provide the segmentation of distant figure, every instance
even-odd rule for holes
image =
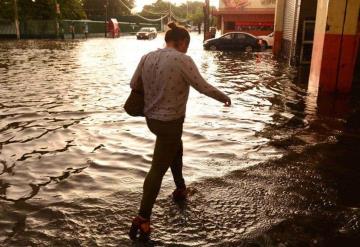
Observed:
[[[216,34],[216,27],[210,27],[210,31],[209,29],[210,33],[210,38],[215,38]]]
[[[60,34],[60,38],[62,39],[66,38],[64,36],[65,34],[64,27],[62,22],[60,22],[59,27]]]
[[[129,235],[132,240],[136,239],[139,233],[140,239],[147,240],[150,234],[150,220],[152,209],[160,189],[163,177],[170,166],[176,188],[172,195],[174,201],[182,201],[187,199],[187,188],[182,174],[183,162],[182,158],[183,154],[183,148],[182,137],[186,108],[190,87],[191,86],[201,93],[223,103],[227,106],[231,106],[231,101],[229,97],[219,90],[205,81],[191,57],[186,55],[190,41],[190,37],[189,33],[186,29],[172,22],[168,24],[170,29],[166,32],[165,37],[166,47],[149,53],[143,56],[131,80],[130,85],[132,90],[143,91],[145,104],[144,109],[144,113],[147,125],[150,130],[156,137],[155,147],[151,167],[144,181],[142,198],[138,216],[133,219]]]
[[[84,24],[84,28],[83,26],[84,30],[84,34],[86,40],[88,36],[88,25],[86,21]]]
[[[75,26],[74,22],[72,22],[69,27],[69,30],[71,34],[73,40],[75,37]]]

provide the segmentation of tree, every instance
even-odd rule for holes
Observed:
[[[15,19],[14,18],[13,1],[14,0],[0,0],[0,19],[11,20]]]
[[[27,20],[46,20],[55,19],[56,15],[56,8],[54,0],[17,0],[19,16],[20,21]],[[60,6],[60,17],[64,19],[83,19],[87,17],[83,9],[81,0],[57,0]],[[0,0],[0,18],[13,20],[14,12],[13,0]]]
[[[87,16],[90,19],[95,19],[93,20],[99,19],[103,20],[105,16],[105,6],[107,2],[108,4],[108,16],[113,17],[119,16],[122,15],[129,15],[130,11],[120,2],[122,2],[128,7],[131,9],[134,7],[134,0],[83,0],[83,6]]]
[[[184,3],[178,6],[170,3],[171,5],[172,14],[179,19],[183,20],[186,19],[194,25],[202,24],[204,18],[203,11],[203,7],[204,3],[197,1],[188,1],[188,4]],[[157,0],[156,2],[150,5],[145,5],[140,15],[150,18],[158,18],[165,13],[168,13],[170,7],[169,3],[162,0]]]
[[[61,14],[60,15],[62,19],[73,19],[71,20],[80,19],[86,19],[86,17],[87,17],[82,4],[82,0],[57,0],[57,1],[60,5],[60,10]]]
[[[192,24],[196,26],[200,24],[204,21],[204,14],[203,9],[204,3],[202,2],[189,2],[189,19],[194,23]]]
[[[144,6],[142,11],[140,14],[140,15],[151,18],[154,18],[154,16],[158,17],[167,14],[169,10],[169,3],[161,0],[157,0],[156,2],[150,5],[146,5]],[[172,8],[174,8],[174,6],[175,5],[171,4]]]

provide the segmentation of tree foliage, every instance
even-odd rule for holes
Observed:
[[[66,19],[84,19],[87,17],[83,7],[83,1],[81,0],[57,0],[60,5],[60,7],[61,15],[60,13],[61,18]]]
[[[103,19],[105,16],[105,9],[104,5],[108,2],[108,17],[124,15],[129,15],[130,11],[124,6],[123,6],[119,0],[56,0],[60,7],[60,14],[58,17],[62,19],[96,19]],[[56,15],[56,9],[55,0],[17,0],[18,14],[20,21],[29,19],[38,20],[42,20],[55,19]],[[14,0],[0,0],[0,19],[14,20]],[[134,0],[120,0],[131,8],[134,6]]]
[[[3,19],[8,20],[13,19],[14,14],[13,5],[13,1],[11,0],[0,0],[0,19]]]
[[[125,15],[131,15],[130,11],[120,2],[122,2],[131,9],[134,7],[134,0],[17,0],[18,10],[18,14],[20,21],[25,20],[44,20],[55,19],[56,17],[63,19],[84,19],[103,20],[106,14],[106,10],[105,5],[107,5],[107,11],[108,17],[115,17]],[[195,1],[188,1],[188,4],[184,3],[180,5],[171,4],[172,13],[179,19],[187,19],[195,25],[203,21],[203,2]],[[155,19],[167,14],[169,12],[170,6],[168,1],[158,0],[156,2],[150,5],[146,5],[140,14],[146,17]],[[14,20],[14,0],[0,0],[0,19]],[[60,15],[57,16],[55,1],[60,5]]]
[[[110,17],[114,17],[124,15],[129,15],[130,11],[118,0],[83,0],[83,6],[88,18],[91,19],[104,19],[106,10],[105,6],[107,6],[108,16]],[[134,4],[134,0],[121,0],[124,4],[130,8],[133,8]]]
[[[156,2],[150,5],[145,5],[142,12],[140,14],[149,18],[157,18],[161,16],[159,14],[168,13],[171,5],[171,9],[173,14],[179,19],[187,19],[195,25],[202,23],[204,18],[203,9],[204,3],[199,1],[189,1],[180,5],[175,5],[171,3],[161,0],[157,0]]]
[[[56,9],[55,0],[17,0],[18,14],[20,21],[23,20],[33,19],[34,20],[47,20],[56,18]],[[60,7],[60,14],[58,17],[66,19],[82,19],[86,18],[86,15],[82,5],[82,0],[56,0]],[[14,0],[0,0],[0,19],[14,19]]]

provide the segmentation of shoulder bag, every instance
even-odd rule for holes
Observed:
[[[139,117],[143,117],[144,115],[144,96],[143,85],[141,77],[138,79],[141,80],[141,90],[132,90],[125,103],[124,108],[127,114],[131,115],[129,116]]]

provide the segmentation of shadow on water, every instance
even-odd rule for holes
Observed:
[[[288,184],[281,189],[282,199],[284,204],[291,202],[293,208],[287,218],[260,235],[256,240],[261,242],[260,246],[265,245],[263,240],[272,246],[280,244],[287,246],[357,246],[360,241],[360,194],[358,189],[360,185],[360,169],[358,164],[360,159],[360,111],[359,90],[354,90],[352,97],[341,95],[320,95],[318,100],[317,119],[309,122],[309,127],[298,132],[295,137],[280,141],[290,152],[274,164],[267,164],[279,174],[283,168],[287,171]],[[309,138],[319,134],[323,135],[322,141],[313,143],[299,142],[293,140]],[[275,144],[279,147],[279,141]],[[290,194],[292,198],[287,198]]]

